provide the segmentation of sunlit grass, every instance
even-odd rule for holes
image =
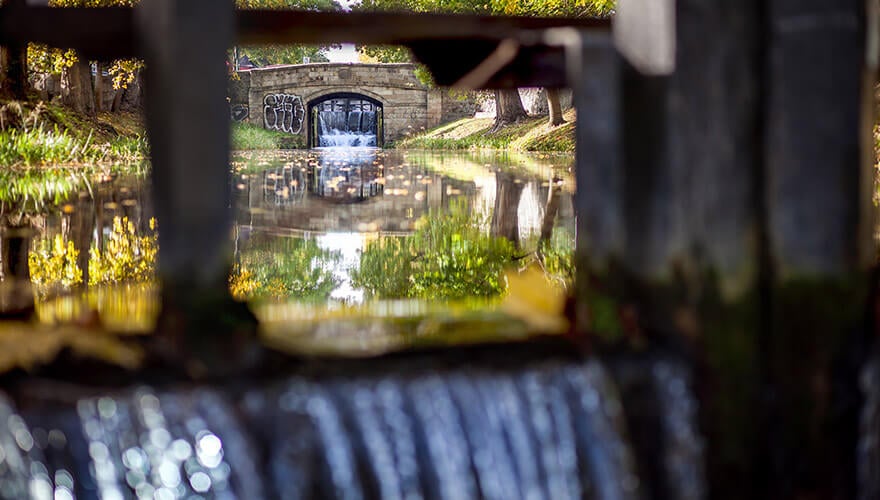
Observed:
[[[301,136],[289,134],[277,131],[269,130],[253,125],[245,123],[233,123],[231,131],[231,146],[233,150],[262,150],[285,149],[297,149],[306,147],[303,142]]]
[[[547,117],[533,117],[505,127],[497,131],[492,131],[492,118],[470,118],[457,121],[398,141],[394,146],[399,149],[472,150],[486,149],[549,152],[573,152],[575,148],[574,133],[575,110],[569,110],[564,115],[568,123],[557,127],[552,127],[547,124]]]
[[[104,122],[77,120],[55,106],[42,103],[32,106],[27,103],[13,101],[0,106],[0,167],[28,167],[32,166],[97,164],[135,162],[145,158],[149,155],[148,142],[144,136],[135,134],[119,135],[112,126]]]

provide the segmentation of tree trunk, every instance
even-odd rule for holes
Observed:
[[[519,93],[516,89],[495,89],[495,101],[496,115],[493,130],[498,130],[507,125],[514,123],[527,116],[526,112],[523,106]]]
[[[124,89],[119,88],[114,91],[114,98],[111,107],[111,112],[119,112],[121,108]]]
[[[62,78],[66,81],[67,87],[62,93],[62,100],[64,104],[72,108],[78,112],[93,116],[95,113],[95,102],[91,76],[88,62],[79,58],[72,66],[64,71]]]
[[[538,245],[538,255],[542,257],[545,248],[549,245],[554,227],[557,214],[558,214],[562,188],[561,179],[553,177],[549,188],[548,199],[545,208]]]
[[[26,93],[28,88],[27,75],[27,43],[22,44],[10,44],[0,50],[0,66],[2,66],[2,71],[0,71],[0,89],[12,99],[21,100],[26,99]],[[26,7],[24,0],[10,0],[5,2],[8,9],[15,10]]]
[[[104,111],[103,106],[103,96],[104,84],[102,76],[102,65],[99,61],[96,64],[96,74],[94,80],[94,86],[93,84],[95,99],[95,108],[96,112]]]
[[[560,98],[560,93],[559,89],[551,88],[547,88],[546,91],[549,113],[549,125],[553,127],[566,123],[566,121],[563,116],[562,108]]]
[[[519,248],[519,237],[518,208],[523,189],[523,183],[517,182],[511,174],[506,172],[497,172],[496,177],[496,194],[491,224],[491,232],[493,236],[506,238]]]
[[[12,99],[19,100],[25,100],[28,87],[27,76],[27,45],[10,45],[5,47],[0,47],[0,87],[4,94]]]
[[[71,230],[75,247],[79,252],[77,259],[77,264],[82,272],[83,288],[87,287],[90,279],[89,256],[89,252],[92,245],[96,219],[95,203],[90,197],[81,197],[78,201],[78,206],[76,211],[72,217],[75,222],[71,224]]]
[[[119,107],[120,110],[131,111],[140,109],[142,104],[143,88],[143,72],[138,69],[135,78],[133,82],[127,85],[124,89],[120,89],[119,92],[122,93],[121,101]]]

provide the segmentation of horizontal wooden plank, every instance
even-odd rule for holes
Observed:
[[[241,10],[237,14],[239,43],[309,43],[320,44],[336,42],[346,42],[368,44],[407,44],[414,41],[433,40],[466,39],[500,41],[508,38],[523,39],[530,31],[569,26],[582,28],[607,29],[610,25],[610,20],[593,18],[579,19],[488,16],[402,13],[332,13],[318,12]]]
[[[263,10],[242,10],[237,12],[238,43],[245,44],[289,43],[322,44],[344,42],[368,44],[406,44],[413,41],[436,40],[483,40],[498,41],[509,38],[525,41],[530,31],[567,26],[586,28],[606,29],[611,25],[608,19],[576,19],[398,13],[341,13]],[[110,56],[138,54],[134,26],[135,8],[100,8],[0,7],[0,43],[31,41],[59,47],[70,47]]]
[[[516,57],[496,73],[475,85],[484,88],[499,88],[519,86],[565,87],[565,58],[561,49],[544,44],[542,30],[559,27],[573,27],[608,31],[608,19],[575,19],[401,13],[337,13],[269,10],[242,10],[237,12],[237,42],[242,44],[295,43],[322,44],[345,42],[368,44],[402,44],[411,47],[417,59],[429,67],[440,85],[453,85],[489,56],[501,40],[514,40],[519,48]],[[135,24],[136,9],[127,8],[81,8],[17,7],[0,7],[0,43],[32,41],[58,47],[79,49],[89,59],[108,59],[140,55]]]
[[[20,7],[0,7],[0,44],[6,45],[11,42],[35,42],[61,48],[75,48],[92,57],[109,59],[136,55],[136,34],[134,28],[134,10],[130,8],[78,8]]]

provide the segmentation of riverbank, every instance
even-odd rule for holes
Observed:
[[[571,109],[563,113],[567,123],[555,127],[551,127],[546,116],[531,117],[493,132],[493,118],[470,118],[462,119],[396,142],[392,146],[399,149],[447,149],[452,150],[487,149],[544,152],[575,152],[575,111]]]
[[[0,102],[0,167],[28,167],[69,165],[134,163],[150,156],[141,113],[128,112],[99,113],[93,117],[85,116],[58,104],[15,101]],[[574,140],[575,116],[574,109],[565,113],[566,124],[555,127],[548,126],[546,117],[533,117],[492,132],[493,118],[466,118],[387,145],[396,149],[503,150],[547,152],[573,152],[575,148]],[[234,150],[300,149],[305,147],[301,137],[268,130],[253,125],[234,123],[232,127],[231,145]]]
[[[30,167],[48,165],[68,165],[124,163],[136,162],[148,157],[148,143],[145,136],[141,114],[130,112],[99,113],[93,117],[85,116],[58,104],[39,102],[5,101],[0,103],[0,167]]]

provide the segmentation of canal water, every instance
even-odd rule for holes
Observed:
[[[508,152],[391,151],[372,148],[322,148],[308,151],[240,152],[233,154],[231,192],[234,223],[232,233],[233,264],[229,282],[232,295],[251,304],[268,335],[292,348],[370,351],[394,348],[387,341],[427,327],[424,318],[430,316],[434,325],[463,319],[468,325],[512,320],[518,335],[534,326],[498,313],[509,296],[510,276],[529,269],[526,289],[537,283],[563,298],[573,274],[574,222],[572,203],[571,155],[533,155]],[[64,170],[22,174],[6,183],[17,191],[2,193],[4,233],[30,235],[26,265],[39,319],[46,324],[89,323],[114,331],[150,331],[158,312],[155,272],[159,230],[153,215],[148,166],[132,169],[77,173]],[[28,295],[6,262],[2,279],[5,308],[15,308],[16,295]],[[306,345],[287,345],[288,338],[313,339]],[[544,321],[539,325],[559,329],[560,321]],[[0,254],[8,261],[17,257],[6,248]],[[377,339],[364,343],[370,330]]]
[[[653,355],[636,368],[606,365],[561,338],[483,348],[433,350],[369,360],[316,362],[281,379],[248,385],[132,387],[97,395],[67,382],[24,378],[0,394],[0,498],[438,498],[631,499],[652,498],[705,499],[704,449],[688,370],[677,360]],[[266,344],[293,353],[365,356],[416,346],[506,340],[568,331],[563,308],[573,276],[574,226],[570,156],[459,152],[404,152],[357,149],[235,154],[231,167],[231,293],[252,306]],[[152,329],[158,312],[156,265],[159,231],[151,204],[149,172],[45,170],[19,174],[0,191],[3,224],[2,313],[9,319],[35,299],[38,320],[62,332],[72,322],[73,334],[50,336],[44,328],[1,327],[0,369],[51,360],[51,349],[61,343],[125,366],[125,350],[89,330],[141,333]],[[658,438],[650,457],[637,455],[628,437],[628,405],[648,416],[638,424]]]

